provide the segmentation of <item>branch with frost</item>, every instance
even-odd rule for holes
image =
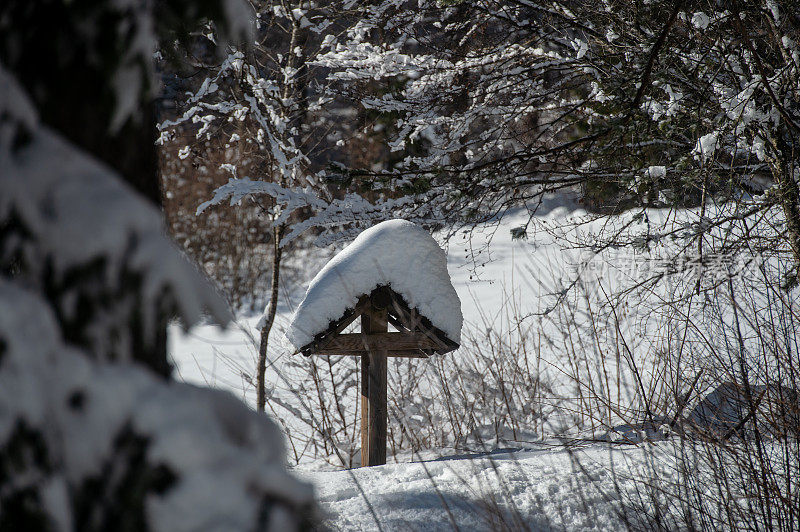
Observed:
[[[285,223],[292,214],[299,209],[306,208],[319,209],[324,207],[326,203],[319,195],[319,190],[310,187],[300,188],[295,188],[283,186],[275,182],[261,181],[255,181],[248,178],[231,178],[226,184],[219,187],[215,190],[213,198],[201,204],[197,209],[196,214],[199,215],[209,207],[228,201],[231,206],[241,203],[246,197],[269,196],[281,207],[279,216],[272,221],[276,224]]]
[[[512,6],[485,0],[444,9],[434,2],[421,1],[413,14],[388,1],[366,9],[364,19],[349,32],[350,41],[339,44],[317,60],[332,71],[328,79],[336,83],[338,93],[393,120],[396,132],[387,145],[393,152],[414,151],[393,167],[399,176],[458,178],[462,190],[464,179],[477,184],[487,176],[471,176],[477,169],[494,167],[496,179],[511,183],[515,178],[525,181],[538,166],[557,183],[563,168],[587,163],[584,145],[596,148],[591,164],[628,165],[618,175],[639,175],[643,167],[665,164],[693,171],[715,169],[745,173],[759,166],[746,160],[752,154],[763,162],[768,150],[767,134],[780,115],[791,113],[798,96],[798,49],[794,39],[777,32],[770,56],[728,46],[739,37],[731,26],[731,14],[675,13],[673,2],[664,2],[675,15],[674,29],[689,46],[684,50],[664,41],[663,23],[656,15],[661,6],[652,5],[653,17],[632,28],[624,13],[604,12],[593,6],[575,6],[569,13],[559,2],[528,2]],[[671,147],[649,162],[625,151],[630,144],[643,145],[647,133],[669,137]],[[538,162],[534,154],[578,133],[593,141]],[[385,79],[401,86],[388,92],[371,95],[369,82]],[[714,157],[696,157],[698,141],[715,137]],[[609,126],[643,138],[625,139],[623,135],[594,136]],[[622,112],[634,99],[644,115],[627,116]],[[664,45],[663,55],[654,66],[653,42]],[[492,39],[476,40],[480,28],[493,28]],[[646,93],[639,72],[645,71],[653,81]],[[692,139],[686,136],[689,124],[700,125]],[[374,44],[375,29],[382,28],[382,44]],[[518,124],[529,118],[537,125],[527,130]],[[787,19],[779,14],[771,24],[782,24]],[[585,133],[576,132],[577,123],[589,130]],[[765,66],[766,56],[778,61]],[[547,24],[529,23],[545,17]]]
[[[288,223],[292,215],[303,209],[308,209],[312,214],[303,221],[292,224],[284,237],[280,240],[280,246],[285,246],[309,230],[316,229],[322,230],[320,235],[315,239],[315,245],[322,247],[350,238],[366,227],[380,221],[400,216],[408,209],[409,219],[422,223],[434,221],[429,217],[414,215],[415,199],[410,197],[403,197],[395,199],[382,199],[374,204],[358,194],[350,193],[341,198],[332,197],[314,186],[296,187],[283,186],[275,182],[257,181],[246,178],[232,178],[225,184],[216,189],[213,197],[199,206],[197,210],[198,215],[210,207],[227,202],[231,205],[239,204],[246,199],[267,196],[276,203],[272,211],[274,217],[271,223],[279,225]]]
[[[177,127],[190,123],[203,124],[195,134],[196,139],[208,139],[217,132],[212,126],[222,126],[229,123],[252,124],[256,131],[245,138],[245,142],[254,143],[269,154],[274,162],[277,174],[286,178],[295,178],[299,167],[308,163],[308,159],[296,145],[289,127],[293,114],[298,112],[298,102],[283,96],[281,87],[291,82],[296,70],[286,67],[282,73],[284,79],[279,81],[262,77],[256,67],[246,62],[244,54],[239,51],[232,51],[221,64],[214,76],[205,79],[197,91],[188,94],[186,111],[177,119],[164,121],[158,126],[161,133],[158,143],[162,144],[172,136]],[[222,84],[238,87],[241,92],[238,96],[227,90],[219,89]],[[228,142],[240,136],[237,132],[229,133]]]
[[[159,36],[156,32],[158,11],[151,2],[134,2],[126,0],[113,2],[104,2],[103,7],[111,12],[102,14],[105,21],[116,21],[118,35],[127,42],[123,53],[118,60],[111,84],[115,95],[115,110],[111,119],[110,130],[115,132],[137,111],[142,93],[152,90],[154,72],[152,59],[157,50]],[[224,37],[241,38],[246,42],[252,40],[252,26],[250,6],[244,0],[221,0],[219,7],[224,15],[218,21],[217,27]],[[87,30],[100,23],[99,18],[85,24]],[[95,35],[91,34],[86,40],[94,39]],[[98,60],[90,56],[88,60],[93,61]]]

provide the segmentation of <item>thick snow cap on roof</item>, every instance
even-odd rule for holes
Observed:
[[[405,298],[411,308],[415,308],[453,341],[459,343],[462,323],[461,303],[448,275],[445,253],[426,230],[412,222],[396,218],[379,224],[362,232],[356,239],[333,258],[313,279],[302,302],[297,309],[286,333],[288,340],[298,349],[312,342],[315,335],[326,330],[330,322],[341,318],[346,310],[356,305],[359,297],[370,292],[379,285],[386,285]]]

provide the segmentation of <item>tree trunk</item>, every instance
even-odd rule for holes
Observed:
[[[273,254],[270,302],[265,320],[260,332],[260,340],[257,373],[257,410],[262,413],[265,409],[266,399],[266,389],[265,376],[267,361],[267,351],[269,336],[275,317],[278,300],[279,279],[282,251],[280,247],[280,242],[285,232],[285,225],[273,226]],[[299,21],[294,21],[291,33],[289,51],[286,57],[287,66],[296,69],[307,69],[304,52],[305,40],[304,33],[300,27]],[[294,75],[283,88],[282,95],[284,100],[298,96],[298,89],[296,81],[300,75]],[[292,125],[297,122],[298,117],[294,117],[291,121]],[[302,52],[300,56],[293,52],[298,49]],[[301,108],[305,109],[304,99],[301,103]],[[303,90],[300,90],[300,97],[303,98]],[[280,185],[285,186],[282,178]]]
[[[279,280],[282,251],[280,244],[284,231],[283,225],[273,227],[273,250],[272,273],[270,301],[265,320],[260,332],[260,340],[257,373],[257,410],[261,412],[265,411],[266,395],[265,376],[267,361],[267,349],[270,332],[275,319],[278,297]]]

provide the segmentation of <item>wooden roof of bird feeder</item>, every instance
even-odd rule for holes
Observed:
[[[387,357],[427,358],[432,355],[446,353],[458,348],[462,321],[460,302],[447,273],[445,254],[428,232],[413,223],[402,220],[392,220],[377,225],[365,231],[323,268],[310,285],[305,298],[295,313],[286,335],[303,355],[348,355],[361,357],[361,393],[362,465],[384,465],[386,458],[386,393]],[[361,318],[361,333],[344,333],[348,326]],[[387,331],[389,323],[395,328],[394,332]]]
[[[432,325],[428,318],[420,314],[416,308],[411,309],[403,296],[392,290],[390,286],[382,286],[374,288],[371,293],[360,296],[357,304],[346,311],[341,318],[330,323],[326,330],[316,334],[313,341],[301,347],[300,352],[305,355],[360,355],[377,350],[386,350],[388,357],[426,358],[434,354],[443,354],[457,349],[460,345],[448,338],[443,331]],[[342,333],[349,325],[362,316],[388,321],[398,332],[366,332],[363,327],[360,333]]]

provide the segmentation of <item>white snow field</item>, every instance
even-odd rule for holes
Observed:
[[[335,530],[417,530],[424,531],[538,530],[608,531],[625,529],[625,517],[620,511],[620,493],[636,493],[630,474],[646,465],[645,451],[636,447],[614,448],[595,445],[569,453],[559,448],[508,452],[502,450],[483,455],[455,455],[436,459],[341,471],[315,472],[300,472],[300,476],[315,485],[317,498],[328,512],[328,525]],[[671,445],[661,443],[662,449],[647,449],[663,459],[658,470],[663,481],[673,477]],[[628,514],[627,519],[637,518]]]
[[[421,455],[403,452],[387,457],[392,464],[364,469],[339,470],[322,460],[301,460],[295,469],[314,484],[331,528],[349,530],[428,530],[512,528],[586,530],[615,530],[625,526],[617,510],[621,492],[635,497],[642,484],[629,480],[643,464],[664,469],[659,478],[670,479],[669,457],[676,451],[671,440],[647,445],[647,449],[599,443],[568,449],[557,445],[558,440],[538,435],[502,439],[489,434],[455,450],[451,447],[426,450]],[[581,247],[565,250],[563,236],[577,231],[590,240],[595,233],[614,224],[630,232],[656,233],[669,224],[681,223],[688,232],[699,217],[695,211],[684,211],[678,223],[675,211],[649,211],[643,219],[633,215],[602,221],[584,221],[585,213],[568,200],[556,198],[543,202],[532,221],[526,210],[510,214],[500,222],[457,233],[445,243],[441,235],[434,235],[447,250],[447,268],[464,316],[463,341],[501,329],[510,314],[529,317],[532,330],[546,338],[537,372],[567,393],[575,383],[560,379],[568,368],[560,358],[568,347],[557,311],[547,312],[555,300],[565,300],[580,311],[593,302],[582,289],[568,290],[578,272],[583,283],[602,282],[605,291],[629,287],[658,268],[663,268],[668,239],[657,240],[653,247],[602,250],[602,260],[593,261],[600,253]],[[227,389],[253,406],[258,316],[239,320],[235,329],[222,331],[210,326],[195,327],[185,334],[176,326],[171,330],[170,347],[179,377],[187,381]],[[305,290],[284,290],[269,349],[268,400],[282,407],[278,420],[285,430],[302,431],[305,425],[294,422],[295,415],[308,415],[285,379],[311,377],[289,371],[295,346],[280,338]],[[628,307],[620,308],[615,323],[600,327],[600,334],[624,334],[645,380],[657,346],[647,297]],[[574,341],[587,360],[601,356],[590,335],[581,331],[579,322]],[[629,368],[619,358],[603,367],[610,375],[623,375]],[[308,264],[309,280],[320,270],[330,255],[318,253],[319,260]],[[602,438],[614,420],[587,435]],[[547,426],[562,430],[566,427],[553,415]],[[610,379],[603,386],[616,382],[624,392],[631,381]],[[658,299],[671,288],[668,282],[653,298]],[[651,459],[654,451],[665,455],[661,461]],[[352,395],[358,392],[355,383],[348,383]],[[461,357],[463,349],[443,356]],[[363,289],[374,287],[375,279],[368,280]],[[438,364],[432,358],[419,364]],[[339,306],[353,303],[344,297]],[[562,230],[570,222],[572,229]]]

